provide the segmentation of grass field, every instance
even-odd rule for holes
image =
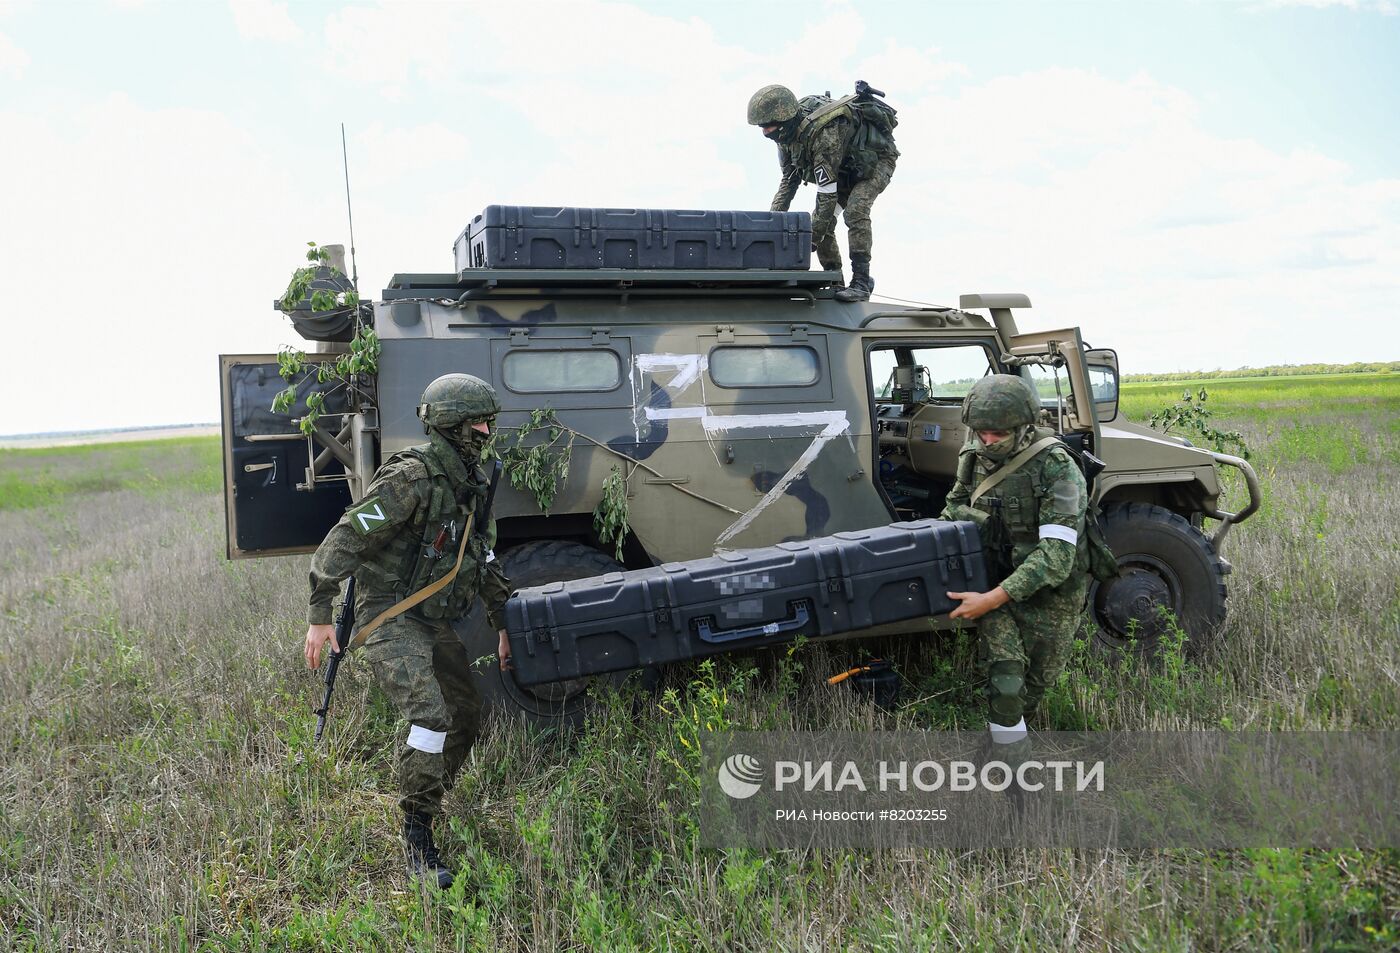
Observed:
[[[1400,856],[1389,850],[720,852],[695,847],[693,753],[687,743],[701,728],[937,728],[983,724],[967,639],[930,639],[909,652],[905,708],[887,715],[822,682],[861,647],[809,648],[765,666],[734,660],[672,672],[661,696],[606,697],[586,730],[571,739],[533,738],[520,724],[492,723],[448,804],[451,826],[441,839],[460,876],[447,895],[426,896],[402,877],[390,759],[395,718],[355,663],[346,666],[327,745],[309,746],[319,682],[300,662],[307,559],[225,562],[217,444],[212,440],[175,440],[71,449],[0,452],[0,947],[5,950],[507,949],[1392,950],[1400,947]],[[1108,665],[1082,646],[1047,702],[1049,724],[1062,728],[1400,728],[1400,374],[1337,377],[1204,382],[1223,425],[1245,433],[1266,491],[1264,510],[1230,536],[1231,614],[1223,633],[1198,656]],[[1184,383],[1124,385],[1124,408],[1138,419],[1181,395]]]

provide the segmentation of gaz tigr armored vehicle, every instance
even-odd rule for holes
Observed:
[[[1120,561],[1120,577],[1089,592],[1097,640],[1103,647],[1150,647],[1163,631],[1165,606],[1195,641],[1206,640],[1224,619],[1228,565],[1220,553],[1229,530],[1257,509],[1260,489],[1248,463],[1123,420],[1118,412],[1118,365],[1113,350],[1086,348],[1077,327],[1022,331],[1031,302],[1022,294],[965,294],[956,308],[837,302],[834,272],[771,268],[494,267],[468,259],[452,274],[395,274],[379,301],[360,308],[383,344],[377,378],[328,396],[314,436],[303,436],[296,425],[317,380],[302,378],[298,403],[285,415],[269,409],[282,386],[275,355],[224,355],[221,360],[228,555],[234,558],[309,552],[367,483],[381,459],[424,438],[414,409],[426,384],[443,373],[463,371],[492,382],[502,399],[501,429],[520,426],[536,408],[549,408],[577,434],[569,472],[546,516],[533,497],[502,482],[494,508],[505,570],[519,588],[624,569],[595,532],[593,514],[614,465],[626,475],[630,527],[622,561],[628,569],[938,515],[966,435],[960,402],[974,381],[991,372],[1022,374],[1042,396],[1043,418],[1069,445],[1104,464],[1091,489],[1107,540]],[[537,716],[567,716],[583,703],[581,681],[523,689],[491,665],[479,672],[485,699]],[[328,356],[345,351],[354,321],[327,324],[303,306],[293,323]],[[495,638],[477,609],[456,624],[475,657],[494,653]],[[1221,509],[1221,466],[1242,470],[1250,501],[1234,514]]]

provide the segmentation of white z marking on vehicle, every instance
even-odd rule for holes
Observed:
[[[694,416],[694,414],[674,413],[669,409],[648,408],[646,404],[650,397],[650,390],[646,387],[648,374],[673,399],[698,381],[702,384],[701,404],[704,400],[702,375],[708,366],[708,357],[702,354],[644,353],[634,357],[635,372],[631,377],[633,400],[634,438],[640,442],[642,438],[642,423],[657,420],[665,420],[681,416]],[[657,379],[666,371],[674,372],[669,380]]]
[[[753,428],[789,428],[818,426],[822,428],[814,437],[812,442],[760,501],[726,529],[716,538],[715,545],[720,546],[744,531],[763,511],[782,496],[793,482],[803,476],[825,446],[836,437],[846,433],[849,441],[850,424],[844,411],[813,412],[763,415],[707,416],[701,419],[707,437],[730,430]]]

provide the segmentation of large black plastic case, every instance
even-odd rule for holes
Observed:
[[[811,224],[809,212],[723,211],[534,207],[490,205],[470,223],[453,244],[457,272],[478,268],[567,269],[602,268],[651,269],[759,269],[806,270],[810,268]]]
[[[945,596],[948,591],[986,591],[988,584],[980,536],[974,523],[921,520],[697,559],[518,590],[506,604],[505,613],[516,681],[530,685],[683,660],[808,637],[831,636],[879,625],[947,613],[956,604]]]

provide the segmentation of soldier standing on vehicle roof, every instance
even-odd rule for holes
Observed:
[[[431,827],[478,733],[481,702],[471,681],[470,659],[450,625],[481,595],[491,625],[499,631],[499,656],[504,670],[511,653],[500,615],[511,590],[492,551],[496,534],[494,522],[475,523],[470,539],[458,543],[470,517],[482,512],[489,486],[479,460],[501,406],[491,385],[467,374],[447,374],[428,384],[417,411],[431,440],[391,456],[379,469],[362,497],[329,532],[313,557],[305,659],[313,670],[327,641],[336,649],[331,609],[341,581],[353,575],[356,581],[356,619],[371,620],[455,571],[450,582],[422,602],[391,616],[365,638],[363,649],[378,686],[390,697],[408,723],[398,762],[406,855],[410,876],[425,876],[442,888],[452,884],[453,874],[440,860]]]
[[[1050,430],[1033,426],[1040,407],[1034,392],[1019,376],[996,374],[979,379],[964,400],[962,419],[968,427],[968,440],[960,453],[956,481],[939,518],[974,521],[980,526],[991,578],[1001,580],[989,593],[950,592],[961,604],[949,616],[977,621],[981,660],[986,666],[990,740],[1006,753],[998,759],[1014,765],[1025,760],[1030,747],[1025,718],[1034,713],[1045,692],[1062,671],[1083,611],[1090,562],[1089,535],[1086,531],[1087,486],[1076,460]]]
[[[871,208],[891,179],[899,153],[894,144],[895,110],[876,97],[884,95],[861,81],[856,84],[856,94],[838,99],[815,95],[797,99],[792,91],[781,85],[768,85],[755,93],[748,104],[748,124],[760,126],[765,136],[777,142],[782,176],[770,209],[787,212],[801,182],[815,183],[818,194],[812,218],[813,242],[822,269],[841,272],[843,265],[835,233],[836,213],[843,208],[848,231],[853,278],[849,286],[837,291],[836,298],[844,302],[867,301],[875,286],[870,270],[872,245]]]

